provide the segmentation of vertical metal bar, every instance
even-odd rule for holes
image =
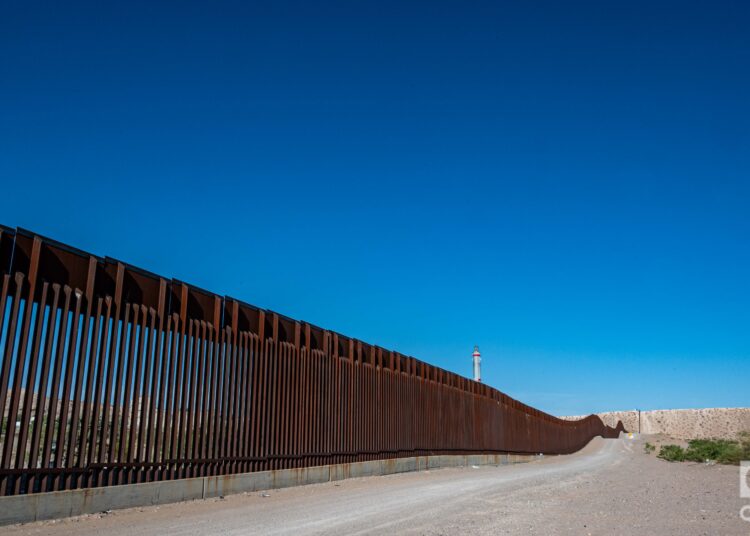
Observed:
[[[306,456],[302,460],[305,465],[309,465],[311,462],[310,454],[313,450],[311,446],[311,426],[312,422],[311,399],[311,359],[312,337],[310,325],[306,323],[304,327],[305,337],[305,346],[301,348],[303,379],[303,395],[302,418],[303,435],[302,436],[302,454]]]
[[[145,433],[145,421],[144,417],[148,404],[149,376],[151,360],[151,344],[155,323],[155,309],[140,305],[141,322],[136,357],[134,382],[132,390],[132,404],[130,408],[129,425],[127,443],[127,460],[129,466],[125,473],[125,481],[129,483],[137,482],[136,478],[140,473],[140,468],[135,467],[136,462],[143,461],[142,454],[136,444],[136,434],[140,439]],[[143,440],[139,439],[138,446]],[[128,389],[131,384],[127,383]]]
[[[283,452],[285,459],[284,468],[288,468],[292,467],[293,440],[293,414],[292,407],[294,383],[294,354],[295,348],[293,343],[285,342],[285,381],[284,410],[285,416]]]
[[[190,409],[191,415],[188,424],[191,428],[191,441],[192,447],[190,451],[191,460],[191,468],[188,474],[191,476],[203,476],[203,472],[204,462],[198,461],[201,457],[200,446],[200,438],[204,424],[204,411],[205,389],[208,357],[207,354],[209,343],[209,334],[212,329],[211,325],[205,321],[201,321],[200,326],[200,339],[197,347],[196,362],[194,380],[195,389],[193,389]]]
[[[120,463],[127,463],[128,457],[126,450],[129,433],[134,423],[129,423],[131,402],[134,397],[133,371],[136,367],[135,363],[138,359],[139,349],[143,340],[146,315],[146,306],[133,304],[130,309],[133,313],[133,318],[130,322],[126,322],[127,327],[123,326],[123,330],[128,333],[127,349],[119,355],[122,366],[118,365],[117,386],[115,390],[115,409],[112,415],[112,443],[117,445],[116,458],[110,449],[110,455]],[[124,482],[127,469],[121,468],[117,473],[116,483],[120,484]],[[119,423],[119,434],[115,436],[118,426],[118,416],[122,407],[122,417]],[[125,384],[122,383],[120,373],[125,372]],[[122,403],[120,403],[120,394],[122,394]],[[125,315],[126,321],[128,314],[126,310]],[[137,405],[137,401],[133,401],[133,405]]]
[[[213,325],[209,322],[205,322],[205,331],[203,335],[200,356],[200,365],[198,369],[198,378],[196,399],[195,416],[194,435],[193,439],[194,443],[193,457],[202,460],[195,465],[194,476],[205,476],[205,464],[202,453],[202,443],[206,422],[206,414],[205,407],[207,394],[210,383],[210,369],[212,345],[211,340],[211,335],[213,331]]]
[[[11,279],[9,274],[4,274],[2,278],[2,284],[0,292],[0,331],[3,329],[6,311],[6,309],[9,305],[8,300],[10,284]],[[2,401],[0,401],[0,425],[4,420],[5,397],[5,386],[6,384],[5,377],[8,373],[10,362],[9,360],[3,360],[0,370],[0,391],[2,391]],[[0,475],[0,493],[5,487],[5,476]],[[4,355],[3,348],[0,346],[0,357]],[[8,333],[5,338],[10,338],[12,334]],[[0,244],[2,241],[2,233],[0,233]],[[0,441],[0,448],[2,448],[2,441]]]
[[[49,380],[49,374],[50,362],[53,346],[53,341],[58,312],[59,292],[60,288],[59,284],[53,284],[53,301],[49,312],[43,354],[42,366],[36,390],[37,396],[34,421],[34,428],[32,436],[28,467],[31,468],[37,468],[39,456],[39,448],[41,433],[46,415],[46,393]],[[39,481],[39,476],[33,476],[29,481],[28,488],[32,490]]]
[[[160,462],[159,470],[155,471],[154,479],[161,480],[167,476],[169,454],[168,453],[169,439],[171,431],[170,425],[172,421],[173,411],[173,388],[175,381],[174,375],[176,356],[177,329],[178,315],[167,315],[167,322],[163,345],[160,376],[158,409],[156,413],[156,428],[155,432],[156,438],[153,455],[154,462]]]
[[[106,460],[110,465],[116,462],[122,462],[123,449],[118,444],[118,429],[122,438],[124,431],[118,426],[121,414],[120,410],[123,400],[123,374],[126,367],[128,377],[131,371],[139,311],[139,307],[127,303],[125,307],[125,315],[121,325],[120,347],[114,367],[114,395],[112,401],[112,415],[110,428],[109,443],[105,432],[103,443],[108,445]],[[121,472],[119,468],[108,467],[105,481],[108,486],[117,483]],[[109,404],[108,397],[105,397],[105,414]],[[132,322],[129,316],[131,311],[134,313]]]
[[[218,346],[215,352],[215,357],[212,366],[214,370],[214,379],[212,391],[211,416],[211,424],[208,442],[208,457],[214,460],[210,475],[222,474],[225,472],[225,463],[223,459],[227,456],[224,451],[224,444],[222,436],[222,432],[226,430],[228,424],[226,412],[228,394],[227,389],[226,363],[229,340],[229,327],[216,330],[216,342]]]
[[[263,434],[265,429],[263,412],[265,408],[267,363],[265,353],[265,331],[263,322],[260,322],[258,336],[249,335],[249,341],[252,354],[252,387],[245,395],[245,405],[250,408],[246,416],[246,429],[245,438],[250,438],[251,442],[246,452],[250,452],[250,456],[257,458],[254,463],[246,466],[246,470],[258,470],[265,465],[258,459],[264,455],[263,444]],[[261,312],[261,321],[264,317]]]
[[[15,426],[10,425],[16,421],[20,396],[20,389],[27,351],[32,313],[34,309],[35,294],[41,247],[41,240],[34,236],[28,276],[28,293],[25,302],[23,319],[19,350],[16,355],[16,367],[13,379],[13,388],[11,392],[11,401],[8,411],[5,442],[0,468],[4,469],[9,468],[12,452],[15,433]],[[6,382],[4,377],[0,394],[0,409],[4,410],[6,399]],[[9,362],[13,346],[9,344],[6,358]],[[22,277],[17,277],[17,283],[20,288],[23,281]],[[0,420],[5,414],[0,410]],[[15,318],[12,324],[15,333]],[[6,493],[8,488],[6,484]]]
[[[179,315],[175,313],[170,316],[168,326],[171,330],[169,341],[169,355],[167,371],[168,375],[166,382],[166,396],[163,408],[164,416],[164,427],[160,434],[161,440],[161,459],[164,463],[160,479],[169,479],[174,478],[175,470],[175,442],[174,438],[178,415],[179,405],[181,373],[180,369],[182,346],[182,339],[184,328]]]
[[[225,369],[225,389],[227,393],[225,406],[226,410],[226,422],[222,429],[221,443],[223,448],[222,455],[233,458],[225,470],[232,473],[237,471],[238,463],[236,459],[239,455],[240,449],[244,448],[246,440],[244,433],[244,427],[238,432],[239,414],[236,407],[237,395],[238,375],[245,375],[238,365],[237,359],[239,339],[238,335],[239,327],[239,304],[236,300],[232,302],[232,325],[226,327],[227,333],[227,344],[231,345],[227,351]]]
[[[55,455],[55,467],[70,467],[73,453],[70,449],[70,444],[66,445],[65,439],[68,426],[69,410],[74,371],[74,367],[81,368],[83,361],[78,339],[79,335],[79,324],[81,313],[82,293],[79,289],[75,289],[75,306],[73,314],[73,322],[66,361],[66,368],[60,415],[60,421],[55,442],[57,449]],[[55,490],[65,489],[67,485],[67,478],[60,476],[55,479]],[[76,414],[72,413],[71,421],[76,419]]]
[[[195,353],[195,347],[197,343],[199,326],[198,321],[188,320],[188,335],[183,345],[184,355],[183,357],[184,363],[182,370],[182,388],[181,401],[179,413],[179,425],[175,428],[173,439],[176,443],[176,457],[179,469],[178,474],[178,478],[185,478],[187,471],[189,440],[189,415],[188,408],[190,399],[192,396],[192,388],[191,376],[194,363]]]
[[[36,393],[35,384],[37,376],[37,368],[40,358],[40,347],[44,322],[47,296],[48,294],[48,284],[45,280],[42,287],[41,296],[37,311],[34,334],[29,366],[26,376],[26,383],[23,407],[19,431],[19,435],[16,453],[15,468],[22,468],[26,466],[27,450],[27,438],[34,401],[34,394]],[[20,491],[21,479],[17,479],[15,489],[16,492]],[[12,437],[8,432],[5,437]],[[9,418],[8,426],[11,424]]]
[[[223,350],[223,331],[221,311],[224,305],[222,299],[216,296],[214,302],[213,328],[211,332],[211,342],[210,389],[208,394],[206,412],[207,416],[202,439],[202,457],[211,460],[216,459],[216,440],[218,433],[216,426],[220,416],[219,411],[219,406],[221,398],[220,383],[220,373],[219,368]],[[217,467],[216,463],[211,461],[203,474],[215,475]]]
[[[145,442],[144,462],[148,465],[154,463],[145,472],[145,481],[151,481],[155,479],[157,474],[156,464],[161,460],[159,455],[160,417],[164,413],[161,398],[164,391],[166,354],[165,350],[167,343],[165,331],[166,298],[167,284],[165,279],[160,278],[156,316],[157,322],[156,331],[151,338],[150,354],[152,358],[152,362],[148,368],[152,369],[150,376],[151,387],[149,400],[148,423]],[[143,432],[141,432],[139,440],[143,440]],[[139,442],[139,453],[142,450]]]
[[[277,344],[277,354],[276,358],[277,372],[277,394],[276,398],[277,408],[277,416],[275,433],[276,443],[276,455],[280,457],[276,461],[276,468],[286,468],[286,442],[285,431],[287,419],[286,408],[286,394],[288,386],[287,369],[287,343],[279,341]]]
[[[261,436],[263,429],[260,417],[265,395],[265,384],[264,380],[266,371],[265,362],[265,327],[266,319],[264,310],[258,312],[258,328],[257,339],[251,339],[253,352],[252,361],[252,387],[247,399],[251,409],[247,413],[250,418],[246,424],[245,438],[251,437],[251,457],[256,458],[262,457],[264,451],[262,450],[263,440]],[[246,465],[242,467],[246,472],[251,466],[254,471],[263,466],[260,462],[255,462],[250,466]],[[250,431],[252,437],[246,432]]]
[[[334,358],[332,362],[331,403],[330,411],[332,415],[331,440],[330,449],[341,453],[349,450],[351,395],[351,371],[345,356],[340,355],[338,334],[334,334]],[[333,463],[340,463],[348,461],[342,453],[334,457]]]
[[[0,374],[0,421],[4,418],[8,391],[8,385],[10,381],[10,376],[9,376],[13,350],[15,345],[15,341],[24,277],[20,272],[15,275],[15,294],[12,300],[12,306],[11,315],[9,321],[9,326],[6,337],[7,341],[3,358],[2,371]],[[8,448],[7,445],[8,441],[12,441],[12,434],[6,433],[4,450]],[[11,422],[9,416],[7,423]],[[3,303],[3,310],[5,307],[5,303]]]
[[[231,443],[230,456],[234,459],[231,468],[232,472],[246,472],[250,470],[250,464],[245,458],[241,461],[237,459],[252,456],[253,443],[251,422],[252,410],[249,401],[255,394],[256,383],[253,379],[256,373],[256,363],[257,357],[254,353],[255,340],[249,332],[244,331],[235,336],[236,343],[232,353],[231,375],[232,379],[232,406],[231,433],[230,437]]]
[[[58,423],[57,410],[57,406],[59,395],[60,378],[62,369],[62,364],[66,349],[68,320],[70,308],[71,288],[65,284],[63,291],[65,296],[63,309],[61,314],[62,318],[60,324],[57,337],[55,363],[50,392],[49,406],[47,412],[47,419],[44,445],[42,461],[42,467],[46,469],[50,467],[52,448],[58,449],[60,445],[53,445],[55,427]],[[41,481],[42,491],[49,491],[50,475],[44,475]]]
[[[280,419],[279,410],[280,379],[279,370],[279,322],[278,315],[274,313],[272,316],[272,342],[268,347],[270,383],[269,397],[270,401],[270,408],[269,412],[270,420],[268,452],[272,457],[269,468],[273,470],[278,468],[278,460],[275,456],[279,454],[279,423]]]
[[[148,465],[152,460],[151,453],[154,437],[154,415],[157,396],[159,357],[159,342],[161,338],[161,328],[157,324],[157,319],[161,318],[161,313],[153,308],[148,308],[148,316],[150,320],[148,327],[148,336],[145,348],[145,362],[143,378],[141,387],[142,391],[138,416],[139,425],[137,435],[137,446],[134,442],[132,436],[129,448],[131,455],[131,462],[142,462],[144,466],[136,469],[135,478],[136,483],[151,480],[152,468]]]
[[[268,411],[269,405],[269,358],[268,360],[269,333],[259,337],[258,346],[259,351],[258,356],[259,360],[258,387],[257,405],[255,408],[255,416],[253,419],[256,436],[256,457],[261,459],[255,467],[256,470],[264,470],[268,468],[267,460],[262,459],[268,456],[267,440],[269,432],[270,415]]]
[[[215,424],[218,419],[217,411],[217,405],[220,399],[219,384],[219,372],[218,368],[222,349],[221,340],[222,328],[221,330],[220,320],[215,324],[211,332],[210,373],[208,376],[208,393],[206,397],[206,407],[205,411],[206,417],[205,423],[201,440],[202,444],[201,448],[202,452],[201,457],[210,460],[215,459],[214,448],[214,443],[216,436],[216,431]],[[216,465],[213,461],[209,461],[209,466],[205,469],[204,474],[215,475]]]
[[[275,359],[273,358],[275,346],[277,326],[277,320],[272,314],[272,335],[265,340],[264,355],[265,375],[264,382],[264,407],[261,412],[262,420],[264,425],[263,434],[264,447],[262,453],[263,457],[272,457],[275,453],[273,450],[274,445],[273,436],[275,420],[275,413],[274,398],[276,393],[275,376]],[[264,470],[273,469],[273,461],[270,460],[264,464]]]
[[[104,352],[102,348],[107,344],[101,340],[106,337],[111,300],[108,296],[105,300],[98,298],[91,340],[89,348],[87,378],[80,433],[78,440],[78,454],[75,467],[81,467],[85,464],[89,464],[93,459],[96,437],[96,428],[98,405],[100,394]],[[79,474],[74,483],[73,487],[80,487],[89,483],[90,475]],[[103,304],[105,308],[104,317],[102,317],[102,310]],[[100,337],[103,330],[105,337]]]
[[[109,406],[120,401],[112,400],[112,383],[114,379],[115,365],[116,361],[122,362],[125,357],[122,348],[126,336],[128,319],[129,305],[126,309],[124,322],[120,323],[122,292],[124,273],[124,266],[118,262],[116,270],[115,296],[113,302],[115,311],[114,318],[106,327],[109,339],[108,352],[106,360],[107,367],[105,379],[104,398],[101,402],[102,406],[101,428],[97,456],[98,463],[104,463],[108,444],[109,418]],[[104,482],[108,483],[111,469],[104,474],[100,472],[96,475],[96,486]],[[115,438],[111,438],[108,460],[111,464],[112,458]],[[118,334],[122,341],[118,354]],[[112,424],[114,436],[114,418]]]
[[[199,369],[199,394],[196,409],[196,421],[194,442],[195,446],[195,457],[201,460],[197,468],[196,476],[205,476],[207,468],[205,460],[204,447],[204,443],[208,420],[207,411],[207,406],[210,387],[212,379],[212,373],[211,368],[213,348],[213,336],[214,328],[212,323],[206,322],[206,331],[205,338],[203,342],[202,359],[202,369]]]
[[[6,315],[7,300],[9,293],[10,282],[11,280],[10,274],[2,274],[2,283],[0,286],[0,331],[4,325],[5,313]],[[0,357],[2,354],[2,348],[0,348]],[[0,374],[0,378],[3,378],[2,374]],[[1,411],[0,415],[2,415]],[[0,238],[1,240],[1,233]]]
[[[237,472],[237,459],[245,447],[247,440],[245,436],[245,426],[239,426],[241,413],[237,408],[237,404],[240,400],[237,391],[237,385],[247,378],[247,371],[243,364],[238,346],[247,347],[243,344],[244,336],[238,336],[237,312],[240,307],[234,302],[234,313],[232,317],[234,324],[225,328],[227,345],[229,345],[224,358],[224,396],[222,402],[224,410],[224,423],[221,428],[220,443],[221,447],[220,456],[233,459],[224,468],[223,474],[229,472],[233,473]],[[244,362],[249,364],[249,358]]]
[[[215,407],[217,394],[218,367],[218,363],[221,352],[220,335],[221,337],[221,331],[220,318],[218,323],[214,323],[209,333],[209,348],[207,352],[207,356],[211,356],[206,365],[206,384],[204,398],[205,402],[204,409],[204,420],[202,428],[201,443],[201,458],[208,460],[207,464],[203,471],[202,475],[213,475],[215,470],[215,463],[211,460],[214,456],[213,451],[213,444],[215,437],[214,431],[215,423]]]
[[[301,443],[302,431],[301,427],[302,395],[302,371],[301,344],[301,326],[299,322],[294,322],[294,348],[292,366],[293,379],[291,409],[293,418],[292,421],[292,437],[291,452],[296,457],[292,467],[300,467],[303,461],[298,457],[301,453]]]
[[[176,364],[175,376],[176,382],[172,405],[170,431],[170,452],[169,457],[172,461],[168,478],[172,479],[182,477],[182,449],[184,434],[185,411],[187,392],[187,376],[189,372],[189,347],[193,332],[193,320],[187,320],[185,314],[181,311],[179,319],[179,332],[177,333]],[[184,295],[186,300],[186,291]]]

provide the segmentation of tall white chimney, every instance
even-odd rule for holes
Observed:
[[[474,380],[481,383],[481,374],[480,370],[481,356],[478,346],[474,346],[474,351],[472,355],[473,359],[473,364]]]

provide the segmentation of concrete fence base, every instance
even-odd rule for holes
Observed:
[[[528,462],[538,457],[534,455],[506,454],[488,455],[444,455],[401,458],[302,468],[194,478],[24,495],[0,497],[0,525],[22,523],[96,513],[110,510],[164,504],[197,499],[204,499],[241,493],[321,483],[359,477],[376,476],[431,469],[477,465],[501,465]]]

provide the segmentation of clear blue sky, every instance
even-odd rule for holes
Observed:
[[[101,255],[107,255],[470,375],[472,345],[481,345],[486,383],[552,413],[581,413],[612,409],[723,406],[750,406],[750,8],[748,2],[282,2],[183,2],[69,3],[8,0],[0,8],[0,223],[25,227]]]

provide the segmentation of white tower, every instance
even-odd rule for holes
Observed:
[[[473,364],[474,380],[481,383],[481,374],[480,370],[481,356],[478,346],[475,346],[472,356],[473,358]]]

